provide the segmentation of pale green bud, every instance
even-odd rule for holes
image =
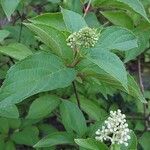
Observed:
[[[88,27],[84,27],[86,28],[83,28],[77,32],[72,33],[67,39],[66,42],[67,40],[67,45],[71,47],[72,48],[80,48],[82,47],[87,48],[94,47],[97,42],[99,37],[99,32],[98,34],[96,29],[92,29]]]

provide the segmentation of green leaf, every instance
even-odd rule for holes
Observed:
[[[0,118],[0,133],[5,134],[7,134],[9,130],[9,126],[8,122],[6,118]]]
[[[0,42],[2,42],[5,38],[9,36],[10,32],[9,34],[9,31],[5,30],[0,30]]]
[[[0,148],[1,150],[5,149],[5,140],[3,136],[4,135],[0,136]]]
[[[144,103],[146,103],[146,101],[138,85],[132,76],[128,74],[127,77],[128,91],[123,87],[122,83],[121,83],[108,73],[106,72],[102,69],[96,64],[89,61],[87,60],[89,59],[84,59],[83,62],[82,60],[78,66],[78,69],[84,74],[88,77],[96,78],[97,80],[96,79],[97,84],[106,85],[107,88],[110,89],[117,89],[122,91],[125,92],[133,97],[137,100],[139,100]],[[107,94],[109,94],[108,92]],[[104,86],[103,87],[104,89]]]
[[[0,116],[8,118],[19,118],[19,113],[17,107],[14,105],[9,105],[11,106],[1,107],[0,110]]]
[[[51,134],[58,131],[57,130],[57,129],[48,123],[49,124],[42,123],[42,124],[38,126],[38,128],[40,132],[41,133],[43,134],[41,135],[47,136],[45,135]]]
[[[118,144],[115,144],[111,145],[111,146],[110,150],[121,150],[120,147],[120,145]]]
[[[7,118],[9,126],[9,128],[14,129],[18,129],[19,128],[21,124],[21,120],[20,119],[8,118]]]
[[[108,27],[103,31],[102,32],[96,45],[95,44],[95,48],[99,48],[109,50],[114,50],[114,49],[122,51],[126,51],[136,47],[138,47],[137,40],[135,36],[131,31],[124,28],[119,27],[115,26],[111,26],[113,27]]]
[[[47,1],[55,4],[56,3],[60,3],[62,1],[60,0],[49,0]]]
[[[64,22],[63,17],[61,13],[47,13],[40,15],[30,19],[28,20],[34,24],[38,24],[45,25],[58,29],[56,30],[65,31],[66,29],[66,27]]]
[[[86,17],[85,15],[85,20],[89,27],[92,28],[99,28],[100,26],[99,20],[97,18],[95,13],[91,12],[89,13],[87,13]]]
[[[96,101],[92,100],[90,100],[86,98],[81,95],[79,95],[80,99],[80,103],[82,110],[88,114],[89,116],[90,117],[95,120],[98,121],[103,120],[103,117],[104,119],[107,115],[107,112],[102,108],[100,107]],[[75,97],[72,97],[71,100],[74,100],[72,101],[77,103]]]
[[[94,64],[108,74],[109,74],[109,76],[114,78],[119,82],[121,83],[124,88],[128,91],[127,82],[127,73],[123,63],[119,58],[120,57],[116,57],[118,56],[114,54],[106,50],[107,51],[101,50],[103,49],[93,48],[86,57],[86,59],[90,62]]]
[[[132,76],[128,74],[128,81],[129,95],[130,95],[144,103],[148,103],[147,102],[144,97],[137,83]]]
[[[25,58],[30,55],[32,55],[32,51],[29,49],[24,45],[20,43],[14,43],[10,44],[6,46],[1,46],[0,49],[0,53],[5,54],[3,55],[7,55],[18,60],[21,60]]]
[[[51,134],[50,134],[45,137],[38,142],[38,143],[33,146],[36,147],[49,147],[57,145],[70,144],[72,145],[74,143],[73,138],[74,137],[71,137],[68,133],[64,132],[56,132]]]
[[[149,22],[149,20],[146,13],[144,8],[141,2],[139,1],[141,0],[94,0],[93,4],[98,7],[99,6],[107,8],[116,8],[130,11],[130,12],[134,11],[135,12],[144,18]]]
[[[5,144],[5,150],[16,150],[15,144],[11,141],[7,141]]]
[[[32,127],[27,127],[21,131],[17,132],[14,132],[11,137],[11,141],[12,139],[15,143],[20,144],[31,146],[33,146],[38,140],[38,138],[39,132],[37,127],[31,126]]]
[[[22,27],[21,38],[20,35],[20,26],[21,25],[17,24],[14,26],[11,25],[5,26],[5,30],[6,29],[10,32],[10,36],[8,36],[14,40],[15,41],[19,41],[20,39],[20,43],[29,47],[36,47],[36,39],[35,39],[33,34],[27,27],[23,26]]]
[[[75,139],[75,142],[80,146],[89,150],[109,150],[109,149],[105,144],[95,140],[96,139],[92,139],[88,138],[89,139]]]
[[[80,0],[66,0],[64,1],[63,2],[63,6],[66,8],[64,9],[68,9],[80,14],[82,14],[82,4]]]
[[[134,11],[142,16],[149,22],[149,20],[146,13],[144,8],[142,4],[139,0],[116,0],[123,3],[127,5],[134,10]]]
[[[53,90],[59,88],[63,88],[69,86],[76,76],[76,72],[74,69],[68,68],[66,67],[58,57],[50,53],[42,52],[40,52],[28,57],[22,61],[21,61],[16,64],[9,70],[5,80],[0,90],[0,100],[1,98],[0,106],[0,110],[5,108],[5,107],[9,105],[18,103],[31,96],[38,93]],[[8,111],[10,110],[5,110]]]
[[[104,17],[105,17],[111,22],[115,25],[116,25],[130,29],[133,29],[134,28],[133,19],[132,21],[131,17],[128,16],[127,13],[126,13],[123,11],[103,11],[105,12],[101,12]]]
[[[37,119],[42,118],[48,115],[59,105],[60,101],[58,97],[56,96],[49,95],[45,95],[43,96],[42,96],[38,98],[34,101],[33,102],[30,107],[28,114],[26,118],[29,119]]]
[[[79,14],[75,12],[68,10],[62,8],[61,11],[63,15],[63,18],[67,28],[70,32],[74,32],[78,31],[82,28],[87,27],[87,25],[83,17]]]
[[[85,134],[87,130],[86,121],[82,112],[77,105],[69,101],[62,101],[62,102],[60,106],[60,112],[62,120],[62,122],[68,132],[70,132],[75,131],[79,136],[83,136]]]
[[[138,31],[134,34],[136,34],[138,41],[138,45],[140,45],[136,48],[131,49],[130,51],[126,51],[125,54],[125,60],[123,61],[127,62],[133,59],[134,59],[139,55],[145,50],[147,46],[149,41],[149,37],[147,37],[146,33],[143,31]]]
[[[149,150],[149,144],[150,136],[150,132],[146,132],[140,137],[139,142],[143,149],[144,150]]]
[[[105,1],[107,0],[92,0],[92,5],[97,6],[98,6]]]
[[[39,38],[38,39],[40,40],[49,47],[50,47],[53,52],[59,56],[67,60],[72,60],[73,56],[73,53],[71,48],[67,46],[66,42],[66,38],[64,34],[58,30],[49,26],[34,24],[36,25],[32,24],[27,23],[29,24],[24,24],[37,35],[38,35]]]
[[[12,1],[8,0],[1,0],[1,4],[4,11],[8,19],[10,20],[10,18],[13,13],[17,7],[20,1],[21,0],[10,0]]]

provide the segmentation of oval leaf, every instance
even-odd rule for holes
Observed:
[[[123,3],[127,5],[131,8],[136,12],[142,16],[149,22],[149,20],[146,13],[143,5],[142,4],[139,0],[116,0]]]
[[[34,101],[33,102],[30,107],[28,114],[26,118],[29,119],[38,119],[44,117],[48,115],[59,105],[60,101],[58,97],[56,96],[49,95],[45,95],[43,96],[42,96],[38,98]]]
[[[38,137],[39,133],[38,128],[33,126],[29,126],[31,127],[27,127],[23,129],[24,130],[18,132],[14,132],[11,137],[11,138],[15,143],[23,145],[27,145],[32,146],[38,141]]]
[[[2,107],[0,110],[0,116],[8,118],[19,118],[19,113],[17,107],[14,105],[9,105],[11,106]]]
[[[10,35],[9,31],[5,30],[0,30],[0,42],[2,42],[7,36],[8,38],[9,33]]]
[[[116,25],[130,29],[133,29],[134,28],[134,24],[132,19],[130,19],[132,18],[128,16],[127,13],[126,13],[123,11],[103,11],[105,12],[101,12],[104,17],[105,17],[111,22],[115,25]]]
[[[83,115],[83,114],[77,105],[69,101],[63,101],[61,105],[60,106],[60,111],[63,124],[65,126],[66,130],[70,132],[74,131],[80,136],[84,135],[85,134],[87,130],[86,121]]]
[[[67,68],[60,59],[56,56],[50,53],[43,52],[41,53],[36,53],[36,54],[26,58],[15,65],[9,70],[3,85],[0,90],[0,98],[1,100],[0,105],[0,109],[4,108],[9,105],[18,103],[27,98],[33,95],[41,92],[53,90],[59,88],[63,88],[69,86],[76,76],[76,71],[73,69]]]
[[[24,24],[37,35],[38,35],[38,39],[48,46],[49,47],[50,47],[53,52],[57,55],[63,58],[69,60],[67,59],[72,60],[73,56],[73,52],[72,49],[67,46],[66,42],[66,38],[64,34],[58,30],[49,26],[36,24],[32,24],[28,23],[29,24]]]
[[[99,49],[93,48],[95,49],[92,49],[86,57],[86,59],[87,59],[94,64],[103,70],[107,73],[109,74],[109,76],[114,78],[121,83],[124,88],[128,91],[127,80],[127,73],[123,63],[119,58],[120,57],[116,57],[118,56],[114,54],[106,50],[106,51]]]
[[[95,140],[96,139],[92,139],[88,138],[89,139],[75,139],[75,142],[80,146],[87,149],[92,150],[109,150],[109,149],[105,144]]]
[[[18,43],[11,43],[13,44],[8,44],[10,45],[0,47],[0,53],[7,55],[18,60],[19,60],[23,59],[32,54],[32,51],[25,46],[25,45]]]
[[[123,51],[129,50],[133,48],[138,47],[137,40],[135,36],[131,31],[124,28],[113,26],[112,27],[108,27],[102,32],[98,41],[96,45],[95,44],[95,48],[99,48],[109,50],[115,50],[113,49]]]
[[[57,29],[61,31],[65,31],[66,29],[65,23],[64,22],[63,17],[61,13],[47,13],[40,15],[33,18],[29,19],[29,21],[35,24],[38,24],[50,26]]]
[[[84,19],[81,15],[75,12],[65,9],[61,8],[61,11],[63,15],[63,18],[67,28],[70,32],[74,32],[78,31],[82,28],[87,27],[86,21]]]
[[[8,19],[10,20],[10,18],[13,12],[14,12],[20,1],[21,0],[10,0],[12,1],[8,0],[1,0],[1,4],[4,11]]]
[[[49,147],[62,144],[72,144],[74,143],[73,139],[68,133],[64,132],[56,132],[48,135],[42,139],[36,144],[33,146],[37,148],[38,147]]]

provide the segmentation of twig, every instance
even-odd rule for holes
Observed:
[[[143,94],[144,92],[144,88],[142,80],[142,76],[141,65],[141,57],[139,57],[138,60],[138,76],[139,80],[140,88],[142,92]]]
[[[24,13],[20,14],[20,13],[21,12],[17,11],[19,17],[21,21],[20,26],[20,28],[18,40],[19,44],[21,41],[21,37],[22,33],[23,25],[22,23],[24,18],[23,19]]]
[[[127,116],[127,119],[130,120],[146,120],[146,118],[135,116]]]
[[[85,17],[89,10],[91,3],[92,0],[89,0],[88,4],[84,11],[84,16],[82,17]]]
[[[76,97],[77,102],[79,109],[81,109],[80,104],[80,100],[78,95],[76,85],[74,80],[72,83],[74,92]]]
[[[22,30],[23,26],[22,22],[21,22],[19,34],[18,42],[20,43],[21,41]]]
[[[139,55],[138,60],[138,75],[140,87],[142,93],[144,93],[144,88],[142,79],[142,75],[141,62],[141,58]],[[143,104],[143,109],[144,113],[143,111],[144,115],[143,117],[146,119],[145,122],[145,128],[147,131],[148,125],[148,123],[147,118],[146,120],[147,116],[146,112],[147,106],[146,104]]]

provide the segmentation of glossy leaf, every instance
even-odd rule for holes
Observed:
[[[8,134],[9,128],[8,120],[5,118],[0,118],[0,133],[3,134]]]
[[[9,33],[10,35],[9,31],[5,30],[0,30],[0,42],[2,42],[7,36],[8,38]]]
[[[116,0],[123,3],[127,5],[131,8],[136,12],[142,16],[149,22],[149,20],[146,13],[144,8],[142,4],[139,0]]]
[[[69,10],[65,9],[62,8],[61,11],[63,15],[63,18],[67,28],[70,32],[74,32],[78,31],[82,28],[87,27],[87,25],[83,17],[79,14]]]
[[[28,20],[34,24],[38,24],[50,26],[57,29],[61,31],[65,31],[66,29],[65,23],[64,22],[63,17],[61,13],[47,13],[40,15],[30,19]]]
[[[94,140],[96,139],[92,139],[88,138],[90,139],[75,139],[75,142],[80,146],[89,150],[109,150],[109,148],[103,143],[99,141]]]
[[[10,106],[2,107],[0,110],[0,116],[8,118],[18,118],[19,117],[19,113],[17,107],[14,105],[8,105]]]
[[[21,60],[25,58],[30,55],[32,55],[32,51],[24,45],[19,43],[13,43],[11,44],[10,44],[6,46],[1,46],[0,49],[0,53],[5,54],[3,55],[7,55],[18,60]]]
[[[67,60],[72,60],[73,55],[72,51],[73,50],[69,48],[66,43],[66,38],[64,34],[58,30],[49,26],[44,25],[32,24],[26,24],[27,27],[31,30],[39,37],[38,39],[48,46],[49,47],[50,47],[53,52],[59,56],[66,59]]]
[[[31,126],[32,127],[27,127],[21,131],[17,132],[14,132],[11,137],[11,138],[15,143],[25,145],[33,146],[38,140],[38,136],[39,132],[37,127]]]
[[[77,13],[82,14],[82,4],[80,0],[65,0],[64,2],[63,0],[63,5],[65,9],[68,9]]]
[[[103,31],[102,32],[100,35],[98,42],[95,46],[95,48],[97,48],[112,50],[117,49],[115,50],[125,51],[129,50],[133,48],[138,47],[137,41],[136,37],[131,31],[124,28],[119,27],[115,26],[111,26],[113,27],[108,27]]]
[[[81,95],[79,95],[80,99],[80,103],[82,110],[88,114],[91,119],[93,119],[97,121],[102,120],[107,116],[107,112],[102,108],[100,107],[96,101],[92,100],[90,100],[86,98]],[[76,102],[76,98],[74,97],[70,99],[74,101],[72,102]]]
[[[1,0],[1,4],[4,11],[9,20],[10,20],[10,18],[13,13],[18,5],[20,1],[21,0],[10,0],[12,1],[8,0]]]
[[[5,144],[5,150],[16,150],[15,144],[11,141],[7,141]]]
[[[97,20],[97,16],[92,12],[91,12],[87,13],[87,15],[85,16],[85,20],[89,27],[92,28],[99,28],[101,24],[100,25],[98,18]]]
[[[138,56],[143,52],[144,52],[144,51],[147,47],[148,45],[149,37],[146,35],[147,33],[143,31],[138,31],[134,34],[136,34],[138,41],[138,45],[140,45],[136,48],[134,48],[130,50],[125,52],[125,62],[127,62],[134,59]]]
[[[38,148],[39,147],[49,147],[57,145],[70,144],[72,145],[74,143],[73,139],[74,138],[67,133],[65,132],[56,132],[51,134],[50,134],[45,137],[39,141],[39,142],[34,145],[34,147]]]
[[[69,86],[73,80],[74,80],[76,75],[76,70],[65,67],[61,60],[56,56],[52,54],[43,52],[39,53],[37,53],[21,61],[15,65],[9,70],[6,78],[0,90],[0,99],[1,97],[0,108],[4,110],[6,106],[18,103],[29,97],[33,95],[41,92],[53,90],[59,88],[63,88]]]
[[[34,101],[33,102],[30,107],[28,114],[26,118],[29,119],[37,119],[42,118],[48,115],[59,105],[60,101],[58,97],[56,96],[49,95],[45,95],[43,96],[42,96],[38,98]]]
[[[134,11],[135,12],[144,18],[149,22],[149,20],[147,16],[146,12],[143,5],[140,0],[94,0],[93,2],[94,6],[102,6],[107,8],[111,7],[112,8],[116,8],[130,11],[130,12]]]
[[[144,103],[146,103],[146,101],[138,85],[132,76],[128,74],[127,77],[128,91],[124,88],[122,84],[112,76],[110,76],[110,74],[106,72],[94,63],[90,62],[87,60],[83,60],[78,66],[80,71],[85,74],[85,75],[89,77],[93,77],[97,79],[98,79],[99,83],[98,84],[104,83],[107,87],[108,89],[111,88],[115,90],[116,89],[118,89],[125,92],[133,97],[137,100],[139,100]]]
[[[131,18],[131,17],[128,16],[127,13],[126,13],[123,11],[103,11],[105,12],[101,12],[103,16],[107,18],[107,19],[115,25],[116,25],[130,29],[133,29],[134,26],[133,21]]]
[[[149,150],[149,144],[150,136],[150,132],[146,132],[140,137],[139,142],[140,144],[144,150]]]
[[[123,87],[127,90],[128,90],[127,83],[127,74],[124,66],[122,62],[117,55],[114,54],[106,50],[107,51],[105,51],[101,49],[96,48],[92,49],[86,57],[86,59],[97,66],[101,69],[108,74],[109,74],[109,76],[114,78],[121,83]]]
[[[63,124],[68,132],[72,132],[75,131],[79,136],[83,136],[86,132],[87,130],[86,121],[83,114],[77,105],[69,101],[62,101],[62,104],[60,106],[60,110],[62,121]]]

